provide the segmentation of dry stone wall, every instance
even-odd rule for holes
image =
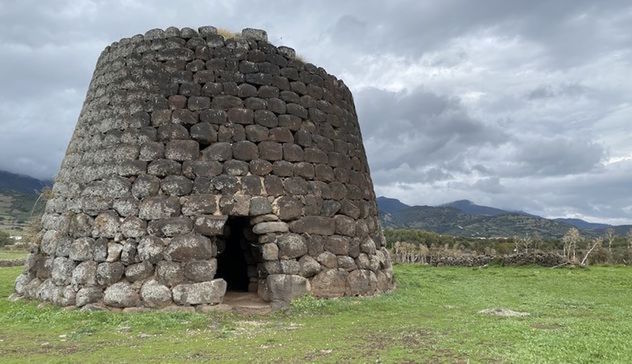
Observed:
[[[197,29],[158,29],[113,43],[100,55],[78,122],[42,219],[44,228],[14,287],[18,295],[66,306],[149,307],[213,305],[221,302],[227,289],[255,291],[265,300],[285,302],[304,294],[326,297],[375,294],[393,288],[391,263],[378,223],[375,196],[351,93],[345,85],[323,69],[297,59],[292,48],[272,46],[263,30],[246,29],[232,39],[225,39],[211,26]]]

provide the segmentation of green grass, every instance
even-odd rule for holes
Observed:
[[[17,250],[12,250],[0,249],[0,260],[7,260],[22,259],[26,259],[28,253],[27,251]]]
[[[329,300],[302,299],[294,303],[290,310],[265,317],[248,317],[223,314],[141,313],[137,314],[85,313],[50,307],[38,310],[35,303],[0,301],[0,356],[2,362],[170,362],[178,361],[287,362],[487,362],[570,362],[631,362],[632,356],[632,269],[621,267],[596,267],[589,269],[508,268],[494,267],[483,269],[457,268],[430,268],[418,266],[396,266],[397,292],[379,297]],[[480,309],[503,307],[532,314],[524,318],[505,318],[485,316],[477,313]],[[20,268],[0,268],[0,297],[8,296]]]

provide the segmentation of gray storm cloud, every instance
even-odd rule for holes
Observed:
[[[49,179],[56,173],[77,119],[97,56],[108,43],[155,27],[213,25],[237,30],[247,26],[267,29],[272,42],[295,47],[304,58],[343,78],[353,90],[377,192],[414,204],[436,204],[462,198],[506,208],[523,210],[547,216],[574,216],[609,222],[632,222],[632,147],[628,137],[632,132],[632,84],[627,80],[632,72],[632,5],[627,1],[597,2],[584,0],[548,1],[462,0],[438,1],[332,1],[310,2],[278,1],[89,1],[29,1],[0,1],[0,169]]]

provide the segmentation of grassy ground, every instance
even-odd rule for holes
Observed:
[[[396,275],[399,286],[397,292],[376,298],[328,300],[303,299],[295,303],[289,311],[265,317],[242,317],[226,314],[141,313],[137,314],[84,313],[53,308],[37,309],[34,303],[0,301],[0,357],[3,362],[142,362],[207,361],[300,362],[306,361],[339,362],[552,362],[631,362],[632,355],[632,268],[596,267],[586,270],[531,268],[429,268],[417,266],[396,266]],[[479,309],[503,307],[532,314],[523,318],[501,318],[478,314]],[[2,268],[0,272],[0,297],[8,296],[20,268]]]
[[[12,250],[0,249],[0,260],[9,260],[20,259],[24,259],[27,257],[28,253],[27,251],[17,250]],[[0,283],[1,284],[5,282]]]

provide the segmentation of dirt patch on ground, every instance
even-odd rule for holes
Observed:
[[[526,312],[513,311],[513,310],[505,308],[489,308],[480,311],[477,313],[487,315],[503,317],[525,317],[530,315],[530,313]]]

